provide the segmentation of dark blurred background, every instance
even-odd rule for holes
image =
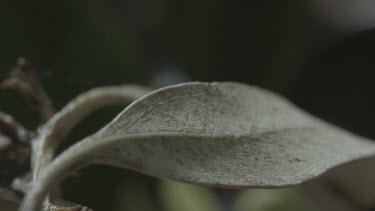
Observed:
[[[155,88],[184,81],[237,81],[267,88],[281,94],[311,113],[361,135],[375,139],[375,127],[373,121],[375,115],[374,84],[375,72],[375,17],[375,2],[371,0],[314,0],[256,1],[222,0],[210,1],[186,0],[178,1],[156,0],[62,1],[17,1],[3,0],[0,4],[0,79],[4,79],[19,57],[23,56],[30,60],[56,107],[60,108],[82,91],[98,86],[135,83]],[[86,168],[78,177],[66,180],[62,185],[65,198],[102,210],[163,210],[160,200],[158,180],[125,170],[98,166]],[[29,128],[36,128],[39,121],[38,117],[14,91],[0,91],[0,110],[11,114]],[[63,148],[98,129],[115,116],[123,108],[114,107],[99,111],[87,119],[69,137]],[[228,205],[234,193],[217,190],[216,194]]]

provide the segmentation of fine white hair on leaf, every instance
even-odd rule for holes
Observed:
[[[148,175],[200,185],[229,188],[278,188],[297,185],[317,177],[332,168],[362,158],[366,158],[375,154],[375,144],[368,139],[357,136],[314,117],[300,109],[282,97],[264,89],[233,82],[212,83],[190,82],[163,88],[149,93],[132,103],[111,122],[95,134],[86,138],[72,146],[56,158],[37,179],[26,196],[21,208],[22,211],[39,211],[43,202],[51,187],[63,179],[70,172],[91,164],[106,164],[134,170]]]

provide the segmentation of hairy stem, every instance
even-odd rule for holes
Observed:
[[[97,88],[93,89],[82,94],[68,104],[59,112],[54,115],[40,130],[40,135],[37,140],[38,141],[33,142],[33,156],[32,160],[33,176],[33,181],[42,173],[44,169],[51,161],[54,155],[56,149],[61,142],[62,139],[82,120],[92,112],[100,108],[111,105],[129,104],[149,92],[147,88],[136,86],[126,85],[128,86],[117,86]]]
[[[103,145],[107,144],[107,142],[116,141],[118,138],[110,138],[110,140],[104,140],[97,142],[90,137],[89,137],[77,143],[64,152],[55,159],[53,160],[51,164],[46,167],[44,172],[40,176],[34,183],[29,193],[26,195],[20,208],[20,211],[37,211],[41,210],[44,201],[47,195],[50,190],[67,176],[70,172],[78,170],[90,164],[95,163],[101,163],[96,159],[89,159],[95,156],[95,152]],[[134,137],[130,136],[129,139],[135,138],[138,136]],[[49,205],[45,202],[45,206]],[[95,142],[95,143],[90,144],[90,142]]]

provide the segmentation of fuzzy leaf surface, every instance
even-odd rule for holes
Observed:
[[[97,133],[76,144],[56,158],[33,188],[26,200],[24,207],[34,210],[53,184],[62,179],[69,172],[91,163],[112,165],[127,168],[153,176],[202,185],[231,188],[275,188],[296,185],[317,177],[329,169],[356,159],[368,157],[375,154],[375,145],[370,141],[331,125],[304,112],[280,96],[263,89],[233,82],[215,83],[192,82],[163,88],[146,95],[130,105],[110,123]]]

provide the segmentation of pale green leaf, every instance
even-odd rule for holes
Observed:
[[[62,179],[70,172],[91,163],[112,165],[135,170],[149,175],[202,185],[231,188],[275,188],[296,185],[314,178],[334,167],[356,159],[372,156],[375,152],[375,145],[370,141],[352,134],[315,118],[301,110],[283,98],[266,90],[237,83],[187,83],[161,89],[146,95],[129,106],[123,112],[104,128],[94,135],[78,143],[57,157],[33,186],[23,206],[23,210],[37,210],[51,186]]]

